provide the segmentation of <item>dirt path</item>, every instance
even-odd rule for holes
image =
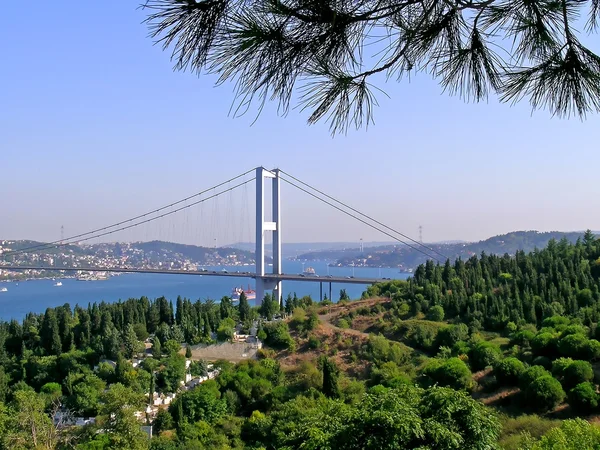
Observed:
[[[365,338],[368,338],[368,334],[361,331],[350,328],[341,328],[336,326],[332,323],[332,319],[334,319],[340,314],[336,313],[329,313],[327,314],[317,316],[323,325],[323,326],[332,330]]]

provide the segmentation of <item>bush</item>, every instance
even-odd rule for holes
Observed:
[[[436,338],[436,342],[438,346],[445,346],[451,348],[459,342],[464,341],[468,339],[468,327],[464,324],[460,324],[456,325],[451,325],[441,328],[438,333]]]
[[[314,335],[310,335],[308,341],[308,347],[312,349],[318,349],[321,345],[321,341]]]
[[[563,379],[562,384],[567,390],[581,383],[593,380],[594,376],[593,370],[591,365],[589,362],[579,360],[574,362],[566,368]]]
[[[424,368],[424,375],[428,377],[432,382],[444,386],[451,387],[456,390],[465,389],[470,389],[472,386],[472,374],[465,362],[458,358],[452,358],[443,361],[434,359]]]
[[[519,381],[519,378],[525,370],[524,364],[518,359],[513,357],[509,357],[497,363],[494,369],[494,374],[497,380],[500,385],[517,385]]]
[[[592,339],[588,341],[587,349],[587,359],[594,361],[600,358],[600,343],[597,339]]]
[[[562,380],[566,372],[566,369],[574,362],[572,358],[561,357],[555,360],[552,364],[552,373],[557,379]]]
[[[510,336],[514,334],[517,330],[517,325],[513,322],[508,322],[505,327],[505,333]]]
[[[535,337],[535,333],[529,330],[522,330],[517,332],[513,335],[511,340],[511,344],[515,345],[524,346],[529,346]]]
[[[502,352],[498,346],[485,341],[477,343],[471,351],[469,358],[471,366],[474,370],[481,370],[488,366],[494,365],[502,356]]]
[[[337,323],[337,326],[342,329],[346,329],[350,328],[350,326],[347,320],[345,319],[339,319]]]
[[[538,378],[545,376],[550,376],[550,373],[546,369],[541,366],[533,366],[526,369],[520,376],[519,385],[522,390],[526,390],[530,385],[532,383]]]
[[[588,351],[589,341],[587,337],[581,334],[570,334],[560,339],[558,343],[558,349],[561,354],[567,356],[571,356],[577,359],[586,359],[588,355]]]
[[[499,443],[501,448],[506,450],[521,449],[521,445],[524,433],[536,439],[539,438],[551,429],[560,426],[560,421],[543,418],[534,414],[532,415],[524,415],[513,418],[504,417],[502,421],[502,434]]]
[[[552,357],[556,352],[556,341],[555,337],[552,333],[548,332],[539,332],[531,341],[531,346],[532,350],[536,356],[545,356]]]
[[[573,408],[578,412],[585,414],[592,412],[598,407],[598,395],[596,392],[595,386],[589,382],[584,382],[579,384],[569,391],[568,397],[568,401],[572,408]]]
[[[288,325],[284,322],[277,322],[275,323],[270,323],[265,326],[264,329],[267,335],[265,342],[267,344],[274,348],[283,348],[290,349],[295,348],[294,342],[289,332]]]
[[[439,322],[443,321],[445,316],[444,310],[443,307],[439,306],[440,305],[435,305],[430,308],[428,314],[428,319],[432,321]]]
[[[525,394],[527,400],[531,406],[541,411],[547,411],[552,409],[563,401],[565,397],[565,393],[559,381],[548,374],[537,378],[527,387]]]

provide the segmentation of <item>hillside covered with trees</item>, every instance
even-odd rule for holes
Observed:
[[[50,308],[43,314],[30,314],[21,322],[0,323],[0,449],[190,449],[423,449],[591,449],[600,447],[600,428],[595,424],[600,416],[600,241],[590,231],[574,243],[551,240],[546,248],[527,254],[519,250],[514,257],[483,254],[442,264],[427,263],[418,267],[410,280],[396,280],[371,286],[358,301],[350,301],[342,290],[338,304],[290,295],[281,301],[266,296],[259,307],[251,307],[244,297],[234,306],[228,297],[216,302],[138,298],[112,304]],[[205,361],[191,361],[192,352],[182,345],[231,341],[236,330],[245,334],[254,326],[263,345],[257,358],[236,363],[213,361],[213,377],[191,387],[183,383],[187,375],[204,376],[209,368]],[[56,421],[57,412],[95,418],[82,426],[66,425]],[[175,397],[153,414],[143,412],[156,393]],[[141,430],[145,423],[154,427],[151,440]]]
[[[439,243],[425,244],[425,246],[440,253],[418,247],[435,258],[440,258],[440,254],[449,258],[453,261],[458,258],[467,259],[474,255],[478,255],[484,252],[489,255],[515,255],[519,250],[528,253],[536,249],[544,248],[551,239],[560,240],[564,237],[570,244],[583,237],[583,232],[552,232],[519,231],[496,236],[477,242]],[[428,258],[425,254],[412,248],[399,244],[397,245],[386,245],[369,248],[365,248],[362,255],[359,248],[353,248],[317,251],[304,253],[298,256],[297,259],[304,260],[332,260],[334,265],[348,266],[353,264],[357,266],[414,268],[426,262]]]

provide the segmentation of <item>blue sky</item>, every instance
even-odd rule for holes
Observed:
[[[458,239],[475,240],[519,229],[556,230],[600,229],[597,178],[600,154],[597,150],[600,116],[591,114],[586,121],[553,119],[547,111],[532,112],[528,104],[505,105],[492,96],[487,103],[469,104],[443,93],[437,82],[423,73],[406,82],[381,85],[390,98],[379,94],[374,127],[331,138],[327,124],[306,125],[307,114],[294,110],[286,118],[277,117],[274,105],[268,106],[255,124],[253,113],[235,120],[228,115],[233,99],[233,84],[214,87],[215,77],[173,72],[168,53],[151,44],[136,0],[105,0],[99,6],[80,1],[66,0],[59,2],[41,2],[28,9],[16,1],[3,4],[3,25],[0,29],[0,105],[0,169],[2,173],[0,238],[59,239],[62,224],[67,236],[138,214],[198,191],[259,165],[281,168],[416,238],[421,224],[425,240]],[[285,241],[386,240],[384,236],[316,203],[302,193],[284,189]],[[208,244],[214,234],[223,243],[238,237],[232,230],[228,234],[213,224],[217,231],[205,231],[203,237],[192,238],[190,233],[170,238]],[[125,234],[122,239],[153,238],[155,230]],[[239,222],[245,218],[227,219],[227,201],[219,204],[220,221]],[[188,224],[198,218],[190,213],[177,219]],[[600,41],[596,35],[589,46],[598,52]]]

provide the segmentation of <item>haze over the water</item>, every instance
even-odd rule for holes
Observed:
[[[234,85],[214,87],[215,77],[173,73],[168,54],[149,42],[138,0],[108,0],[92,10],[86,2],[41,2],[25,11],[20,1],[3,4],[0,50],[2,55],[0,110],[0,144],[2,187],[0,238],[48,240],[60,239],[60,226],[64,224],[66,237],[139,214],[204,189],[256,166],[279,167],[415,238],[422,224],[424,241],[475,240],[514,230],[565,230],[600,229],[600,210],[597,206],[599,153],[595,147],[600,117],[592,115],[586,121],[553,119],[545,110],[531,114],[527,103],[511,107],[491,98],[487,104],[469,104],[441,93],[441,88],[424,73],[414,77],[412,83],[388,83],[385,88],[391,99],[379,94],[374,127],[331,138],[326,124],[306,126],[306,115],[294,109],[286,118],[277,117],[275,105],[269,104],[254,125],[255,110],[238,120],[228,117]],[[284,185],[285,242],[326,241],[380,241],[388,238]],[[204,233],[192,233],[199,213],[183,215],[163,228],[187,227],[177,240],[204,245],[251,240],[253,187],[203,211],[204,221],[209,211],[221,218]],[[143,228],[118,237],[125,240],[169,239],[169,230]],[[244,216],[239,214],[243,204],[250,205]],[[235,205],[236,216],[227,212]]]

